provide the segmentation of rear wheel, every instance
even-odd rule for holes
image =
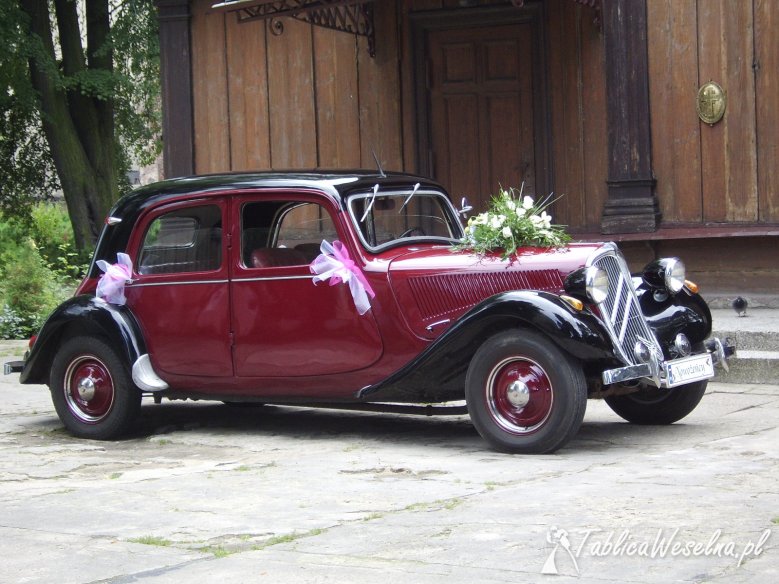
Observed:
[[[69,340],[60,348],[53,361],[50,382],[53,403],[62,422],[71,433],[79,437],[97,439],[114,439],[125,432],[140,410],[142,393],[133,383],[121,359],[111,347],[100,339],[89,337],[76,337]]]
[[[486,341],[473,356],[466,378],[466,399],[472,422],[483,438],[498,450],[515,453],[550,453],[565,445],[576,433],[581,425],[586,408],[587,394],[586,384],[581,367],[544,337],[532,332],[513,330],[497,334]]]
[[[707,379],[670,389],[662,389],[651,386],[644,386],[637,392],[625,395],[606,397],[605,401],[614,412],[624,419],[632,423],[644,425],[665,425],[673,423],[685,417],[695,409],[701,400],[707,388]]]

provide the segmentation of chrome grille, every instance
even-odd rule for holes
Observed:
[[[603,321],[606,325],[615,347],[627,364],[638,364],[634,351],[635,344],[640,341],[648,346],[658,360],[662,360],[662,351],[656,338],[643,316],[627,265],[620,252],[612,244],[602,247],[591,259],[589,263],[605,270],[609,281],[609,290],[607,298],[599,307]]]

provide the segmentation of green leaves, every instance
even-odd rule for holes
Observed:
[[[0,5],[0,45],[5,50],[0,62],[0,177],[0,212],[29,222],[33,202],[48,199],[58,189],[63,188],[70,206],[76,198],[88,196],[80,191],[73,192],[73,185],[98,184],[106,176],[113,185],[109,198],[116,198],[127,186],[125,172],[129,167],[153,163],[161,149],[161,128],[158,27],[154,0],[89,0],[105,3],[105,10],[110,10],[110,28],[106,30],[106,19],[86,19],[86,0],[75,0],[65,6],[71,26],[58,30],[59,19],[48,13],[48,0],[4,0]],[[81,176],[87,166],[70,164],[67,155],[78,150],[89,153],[92,177]],[[88,58],[85,38],[106,40]],[[102,217],[89,217],[83,212],[74,214],[82,221],[102,222]],[[101,225],[95,224],[91,228],[77,227],[79,233],[98,233]],[[95,112],[106,112],[113,117],[112,124],[104,123]],[[59,160],[55,169],[55,144],[59,144]],[[42,100],[44,86],[55,89]],[[62,134],[78,127],[77,137]],[[74,123],[64,123],[63,116],[69,116]],[[103,208],[91,200],[90,208]],[[81,149],[72,148],[80,140]],[[34,23],[40,30],[32,31]],[[89,141],[101,141],[97,146]]]

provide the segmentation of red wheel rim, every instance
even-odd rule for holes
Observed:
[[[503,430],[511,434],[520,435],[532,434],[542,427],[550,416],[554,400],[554,391],[550,380],[544,369],[538,363],[526,358],[511,357],[500,362],[490,371],[485,388],[485,396],[489,412],[496,424]]]
[[[73,360],[66,371],[63,386],[66,403],[70,411],[79,421],[90,424],[96,423],[106,417],[110,411],[114,400],[115,393],[113,380],[108,369],[96,356],[86,355]]]

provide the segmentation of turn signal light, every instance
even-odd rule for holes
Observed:
[[[697,284],[696,283],[689,280],[685,280],[684,285],[691,293],[696,294],[699,292],[699,288]]]
[[[562,295],[559,297],[573,308],[578,311],[582,311],[584,307],[584,303],[577,299],[566,295]]]

